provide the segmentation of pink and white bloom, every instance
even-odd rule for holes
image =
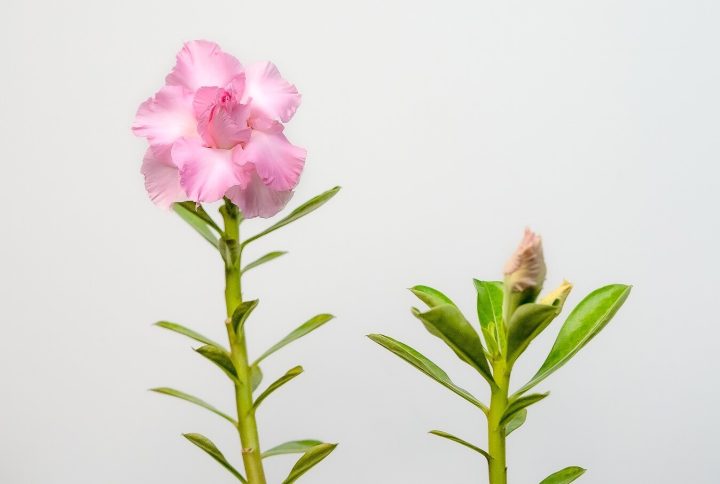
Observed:
[[[271,62],[262,62],[244,66],[234,57],[224,52],[215,43],[199,40],[186,43],[177,56],[176,65],[166,78],[166,83],[154,96],[140,105],[132,129],[136,135],[146,138],[149,144],[141,169],[150,198],[159,206],[166,208],[179,201],[212,202],[227,197],[240,207],[245,217],[270,217],[282,209],[290,198],[304,167],[306,151],[290,143],[284,134],[284,124],[292,118],[302,99],[294,85],[286,81]]]

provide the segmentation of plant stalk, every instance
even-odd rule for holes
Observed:
[[[239,227],[241,220],[241,215],[238,210],[233,204],[226,202],[221,211],[225,226],[223,237],[226,249],[225,256],[225,296],[228,321],[226,325],[231,352],[231,359],[239,380],[235,385],[235,391],[239,437],[241,442],[243,462],[249,484],[266,484],[266,480],[262,461],[258,430],[254,411],[250,372],[244,329],[241,328],[238,334],[235,333],[230,320],[235,310],[242,302],[241,269],[241,253],[239,235]]]
[[[489,469],[489,480],[490,484],[507,484],[506,441],[506,432],[504,427],[500,423],[508,404],[510,370],[507,366],[505,361],[501,359],[493,365],[494,374],[494,378],[497,385],[491,389],[491,401],[488,416],[488,451],[491,457],[488,463]]]

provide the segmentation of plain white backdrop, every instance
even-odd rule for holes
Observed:
[[[232,477],[179,435],[198,431],[212,438],[235,463],[239,445],[232,429],[216,416],[183,402],[145,391],[152,386],[173,386],[198,395],[222,407],[232,408],[231,388],[217,370],[193,352],[189,340],[150,326],[159,318],[180,322],[220,340],[223,336],[222,267],[208,245],[173,215],[155,208],[145,194],[139,168],[145,144],[128,130],[138,104],[160,87],[183,40],[212,39],[245,62],[270,59],[303,92],[303,104],[287,130],[292,140],[310,151],[305,173],[290,207],[338,183],[345,188],[317,213],[257,243],[250,255],[285,248],[290,254],[247,276],[246,294],[262,301],[248,327],[254,356],[313,314],[331,311],[338,319],[269,359],[264,368],[268,380],[301,363],[306,372],[267,401],[259,416],[264,446],[305,437],[341,442],[335,453],[301,480],[308,484],[466,484],[486,482],[482,457],[425,432],[436,427],[485,445],[484,417],[470,405],[363,337],[379,331],[408,342],[443,366],[460,384],[486,398],[482,382],[411,317],[409,286],[423,282],[444,290],[474,316],[473,277],[496,279],[527,224],[543,235],[549,269],[547,287],[567,278],[576,284],[571,304],[599,285],[615,282],[635,284],[630,299],[607,329],[570,363],[539,386],[552,396],[531,409],[525,426],[509,438],[509,473],[512,484],[534,483],[568,464],[589,468],[582,483],[718,483],[719,375],[717,300],[720,265],[719,179],[720,131],[719,3],[712,1],[317,1],[27,1],[5,1],[0,8],[0,134],[2,233],[0,240],[0,482],[7,484],[231,483]],[[514,375],[517,386],[534,373],[552,344],[561,319],[535,343]],[[267,460],[270,483],[282,481],[295,457]],[[253,220],[243,230],[252,234],[267,223]]]

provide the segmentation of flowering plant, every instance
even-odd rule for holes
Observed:
[[[240,235],[240,224],[244,219],[258,217],[268,218],[282,210],[291,197],[304,167],[306,151],[290,143],[284,134],[284,124],[292,118],[300,103],[300,95],[295,86],[283,79],[274,64],[264,62],[244,66],[234,57],[222,51],[218,45],[207,41],[193,41],[185,44],[177,56],[177,63],[158,92],[139,107],[132,129],[136,135],[146,138],[149,144],[143,160],[142,171],[149,196],[159,206],[173,209],[213,246],[224,262],[228,348],[180,324],[162,321],[156,325],[188,337],[203,345],[194,350],[220,368],[233,384],[236,403],[236,416],[231,416],[197,397],[172,388],[153,388],[155,392],[175,397],[205,408],[230,422],[239,433],[245,474],[237,470],[209,438],[197,433],[183,434],[187,439],[207,453],[243,483],[266,484],[263,459],[279,454],[298,453],[302,454],[284,482],[292,483],[332,452],[337,445],[309,439],[287,442],[262,452],[260,444],[256,413],[261,403],[276,390],[303,372],[302,367],[297,365],[257,394],[263,378],[260,363],[279,349],[325,324],[334,317],[328,314],[314,316],[254,360],[250,360],[244,327],[259,300],[243,300],[241,280],[245,273],[284,254],[280,251],[271,252],[243,266],[243,251],[248,245],[315,210],[335,195],[339,186],[316,196],[264,230],[244,239]],[[222,226],[211,217],[201,203],[221,201]]]
[[[431,334],[439,338],[463,361],[477,371],[490,387],[490,406],[486,405],[468,391],[456,385],[440,367],[409,346],[382,334],[370,334],[370,338],[481,410],[487,418],[488,446],[487,451],[445,431],[434,430],[430,433],[458,443],[479,453],[487,460],[490,484],[507,484],[506,437],[525,423],[528,407],[547,397],[548,393],[526,393],[568,361],[605,327],[629,295],[630,286],[619,284],[608,285],[593,291],[572,310],[559,332],[549,355],[534,376],[514,393],[510,394],[510,379],[513,366],[529,345],[559,315],[573,286],[565,280],[558,288],[538,300],[546,274],[546,270],[540,237],[527,229],[523,240],[506,265],[504,282],[474,280],[477,297],[477,312],[480,329],[478,333],[451,299],[436,289],[420,285],[410,289],[426,306],[427,310],[411,309],[413,313]],[[584,473],[584,469],[574,466],[560,470],[542,480],[541,484],[568,484]]]

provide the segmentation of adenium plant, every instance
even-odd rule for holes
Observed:
[[[290,441],[263,451],[256,416],[262,402],[276,390],[302,373],[303,367],[296,365],[260,391],[263,378],[260,363],[286,345],[322,326],[333,318],[331,314],[320,314],[311,318],[270,348],[251,359],[244,327],[259,301],[243,299],[242,278],[245,273],[284,254],[275,250],[243,266],[243,250],[250,244],[314,211],[338,192],[338,186],[311,199],[265,229],[246,238],[241,237],[240,226],[244,219],[274,216],[284,208],[298,182],[305,163],[306,151],[290,143],[284,134],[284,126],[293,116],[301,100],[297,88],[284,79],[272,63],[264,62],[244,66],[233,56],[222,51],[218,45],[207,41],[193,41],[185,44],[177,56],[176,64],[157,93],[140,105],[132,129],[136,135],[147,138],[148,144],[141,169],[149,196],[160,207],[173,209],[212,245],[224,265],[226,318],[227,345],[216,342],[182,325],[165,321],[157,322],[158,326],[191,338],[200,344],[195,351],[218,367],[229,378],[237,404],[233,416],[197,397],[173,388],[161,387],[152,390],[205,408],[229,422],[238,432],[244,473],[237,469],[210,439],[198,433],[185,433],[185,437],[219,463],[242,483],[265,484],[264,459],[276,455],[294,453],[302,454],[283,483],[292,483],[333,451],[337,444],[308,439]],[[220,202],[221,224],[205,210],[203,203]]]
[[[546,271],[540,236],[527,229],[520,245],[504,267],[504,281],[474,281],[477,297],[477,326],[469,322],[455,303],[443,293],[428,286],[419,285],[410,289],[427,308],[421,310],[413,307],[412,313],[430,333],[440,339],[465,363],[472,367],[490,387],[490,401],[489,406],[457,384],[436,364],[408,345],[381,334],[372,334],[368,337],[479,409],[487,419],[488,445],[485,449],[444,431],[434,429],[430,433],[458,443],[480,454],[487,461],[490,484],[507,484],[506,438],[526,421],[528,407],[546,398],[549,393],[527,393],[566,363],[605,327],[629,295],[630,286],[619,284],[604,286],[590,293],[571,311],[561,328],[547,358],[531,379],[512,393],[510,387],[513,366],[532,342],[561,312],[573,285],[565,281],[557,288],[540,298]],[[561,470],[542,480],[540,484],[568,484],[586,472],[582,467],[573,466]]]

